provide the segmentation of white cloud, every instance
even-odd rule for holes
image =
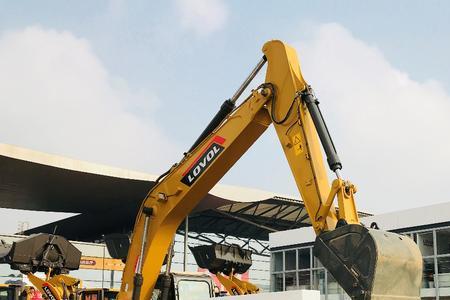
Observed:
[[[194,31],[197,35],[204,36],[210,34],[223,28],[228,18],[228,9],[223,0],[175,0],[176,8],[179,14],[181,26],[186,29]]]
[[[124,80],[111,76],[93,52],[88,42],[66,31],[47,30],[37,26],[33,26],[19,31],[7,32],[0,35],[0,142],[13,144],[85,160],[154,172],[159,172],[167,168],[177,156],[173,145],[151,119],[156,112],[148,108],[158,103],[158,99],[153,95],[139,91],[131,91]],[[130,111],[143,106],[148,110],[137,116]]]
[[[411,79],[408,74],[393,67],[378,49],[354,37],[344,28],[337,24],[327,24],[318,27],[311,40],[296,44],[302,64],[302,71],[308,81],[315,89],[344,165],[344,173],[359,186],[358,199],[359,206],[376,212],[398,210],[404,208],[421,206],[450,200],[450,194],[447,187],[450,167],[450,97],[438,81],[432,80],[421,82]]]

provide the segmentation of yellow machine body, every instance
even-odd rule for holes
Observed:
[[[44,295],[50,300],[76,299],[77,295],[77,291],[80,286],[80,280],[65,274],[62,274],[49,277],[47,279],[43,279],[31,273],[30,272],[27,276],[31,283]]]
[[[208,192],[265,131],[273,123],[317,237],[315,254],[330,271],[335,278],[354,299],[393,299],[398,298],[419,299],[422,259],[416,245],[407,238],[391,233],[368,231],[360,225],[354,198],[356,187],[338,176],[330,185],[321,150],[325,149],[329,166],[338,175],[339,163],[329,157],[330,141],[324,147],[324,124],[317,123],[321,115],[309,86],[303,78],[295,49],[279,41],[269,41],[263,47],[264,59],[268,63],[265,82],[228,115],[204,138],[197,144],[153,187],[144,200],[136,220],[118,299],[150,299],[162,265],[174,235],[181,222]],[[338,210],[333,204],[337,197]],[[353,259],[356,252],[360,254],[357,259]],[[363,252],[370,247],[370,253]],[[402,274],[401,278],[393,274]]]
[[[220,273],[215,274],[219,281],[225,288],[227,292],[231,295],[240,295],[255,294],[259,292],[259,287],[247,281],[242,280],[236,277],[235,275],[231,274],[228,276],[224,274]]]

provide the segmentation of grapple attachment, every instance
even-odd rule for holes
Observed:
[[[195,247],[189,247],[199,267],[207,269],[214,274],[220,272],[228,275],[232,273],[236,274],[241,274],[246,272],[252,264],[251,251],[243,249],[237,245],[229,245],[214,244],[210,245],[203,245]]]
[[[342,287],[353,299],[420,299],[420,291],[422,275],[422,257],[417,245],[408,237],[389,232],[366,228],[360,225],[352,224],[340,227],[332,231],[321,234],[316,239],[314,247],[314,254]]]
[[[81,256],[81,252],[66,239],[60,236],[48,234],[37,234],[16,242],[11,245],[3,245],[0,249],[0,263],[9,264],[12,269],[21,271],[23,273],[47,272],[50,268],[53,274],[62,274],[67,273],[71,270],[75,270],[79,268]]]

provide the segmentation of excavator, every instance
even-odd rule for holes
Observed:
[[[222,104],[220,109],[181,160],[160,176],[141,204],[130,240],[125,238],[107,249],[114,258],[122,257],[126,261],[120,290],[117,296],[117,300],[163,299],[203,299],[194,296],[194,291],[202,291],[206,298],[213,296],[206,278],[203,286],[198,276],[184,278],[170,271],[174,235],[182,222],[199,202],[265,131],[272,123],[302,198],[316,236],[313,253],[352,299],[360,300],[403,299],[419,299],[422,274],[422,257],[417,245],[410,238],[394,233],[365,227],[359,220],[355,202],[356,186],[341,176],[342,164],[319,107],[319,103],[311,86],[304,79],[295,49],[277,39],[263,44],[263,56],[233,96]],[[240,256],[245,259],[237,262],[225,257],[236,250],[219,248],[213,253],[201,248],[192,250],[198,262],[222,279],[228,289],[237,295],[258,292],[258,287],[236,280],[234,274],[245,271],[249,262],[247,253]],[[237,101],[266,63],[267,65],[265,81],[256,88],[238,105]],[[330,185],[322,151],[326,154],[327,165],[335,177]],[[42,250],[41,257],[48,258],[51,252],[57,259],[58,253]],[[162,265],[167,262],[166,272],[161,273]],[[41,263],[34,266],[31,260],[31,265],[35,268],[43,267]],[[66,287],[73,282],[59,284]],[[187,298],[180,297],[183,291]]]
[[[419,299],[422,274],[422,257],[416,244],[410,238],[390,232],[364,227],[360,222],[355,203],[356,186],[341,176],[342,165],[320,109],[318,100],[311,86],[304,79],[295,49],[277,39],[263,44],[263,57],[231,98],[225,101],[208,125],[181,160],[160,176],[143,201],[137,216],[132,234],[118,299],[123,300],[151,299],[157,281],[162,281],[160,287],[164,300],[170,289],[170,280],[160,276],[161,267],[179,225],[206,194],[227,172],[264,132],[272,123],[274,127],[304,203],[316,236],[313,253],[328,270],[352,299]],[[255,89],[237,106],[237,100],[267,62],[265,81]],[[328,167],[336,176],[330,185],[321,150],[326,154]],[[337,198],[337,207],[333,204]]]

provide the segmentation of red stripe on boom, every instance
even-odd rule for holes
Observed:
[[[209,148],[214,142],[219,144],[221,145],[225,142],[225,138],[224,138],[220,136],[215,136],[208,144],[198,155],[195,159],[189,166],[186,170],[182,175],[183,176],[185,176],[198,161],[200,158]]]

